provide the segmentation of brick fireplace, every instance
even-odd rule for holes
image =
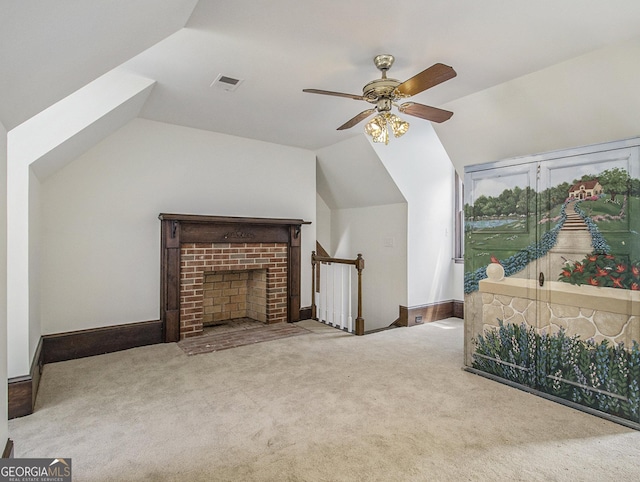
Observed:
[[[249,317],[269,324],[287,321],[287,243],[182,243],[180,251],[181,255],[180,270],[180,339],[200,335],[205,325],[214,325],[230,319]]]
[[[205,325],[217,324],[229,319],[247,317],[268,323],[299,321],[300,317],[300,245],[301,225],[310,223],[296,219],[250,218],[169,214],[161,214],[161,317],[165,342],[169,342],[200,335]]]

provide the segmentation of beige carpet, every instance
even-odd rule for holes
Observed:
[[[637,481],[640,475],[640,432],[619,425],[462,371],[462,320],[450,320],[356,337],[310,321],[301,322],[309,334],[189,357],[175,344],[158,345],[45,366],[35,413],[10,422],[10,434],[16,444],[16,457],[72,457],[75,481],[516,481]]]

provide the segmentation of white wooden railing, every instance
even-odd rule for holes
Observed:
[[[312,251],[312,318],[324,323],[358,335],[364,335],[364,320],[362,316],[362,294],[361,277],[364,266],[364,260],[360,253],[354,260],[317,256],[315,251]],[[355,321],[353,318],[352,307],[352,287],[355,282],[357,286],[357,309]],[[352,281],[355,276],[356,282]]]

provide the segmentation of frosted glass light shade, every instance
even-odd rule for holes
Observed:
[[[394,114],[390,114],[389,112],[383,112],[385,113],[378,114],[365,125],[365,133],[372,137],[373,142],[388,144],[389,140],[388,126],[390,128],[396,138],[400,137],[408,131],[409,127],[409,122],[404,121]]]

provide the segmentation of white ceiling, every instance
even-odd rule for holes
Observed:
[[[362,86],[379,75],[371,60],[378,53],[392,53],[397,59],[389,75],[402,81],[438,61],[453,66],[459,76],[412,98],[417,102],[439,106],[586,53],[637,36],[640,23],[640,3],[636,0],[483,0],[406,0],[399,2],[376,0],[359,1],[237,0],[226,2],[211,0],[58,0],[32,0],[26,1],[0,0],[0,120],[8,130],[115,67],[158,81],[140,114],[146,118],[314,150],[338,143],[362,131],[360,126],[341,132],[335,128],[370,105],[360,101],[302,93],[304,87],[360,94]],[[219,73],[244,80],[234,93],[209,86]]]

